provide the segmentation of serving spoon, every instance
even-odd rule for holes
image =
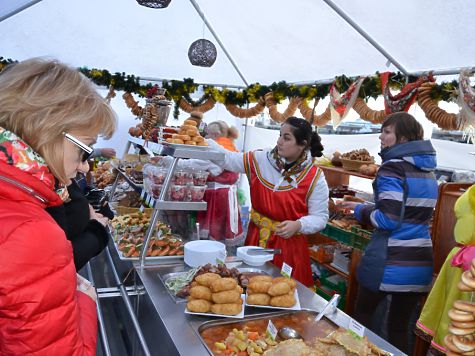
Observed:
[[[278,331],[278,335],[281,339],[285,340],[292,339],[304,339],[299,332],[292,328],[287,326],[282,326]],[[319,321],[327,312],[330,308],[335,309],[338,304],[340,296],[339,294],[334,294],[332,298],[328,301],[322,310],[318,314],[315,318],[315,322]]]

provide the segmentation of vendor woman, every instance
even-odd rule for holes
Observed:
[[[315,233],[325,228],[328,218],[328,187],[322,171],[313,164],[313,158],[322,156],[323,147],[319,136],[308,122],[300,118],[290,117],[282,124],[275,148],[241,153],[227,151],[212,141],[209,145],[225,154],[224,162],[215,162],[226,170],[246,173],[250,186],[252,208],[248,232],[245,244],[249,245],[280,249],[282,253],[275,256],[273,263],[280,268],[284,262],[293,268],[292,277],[307,286],[313,285],[308,246],[305,235]]]

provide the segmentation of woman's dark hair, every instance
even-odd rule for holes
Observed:
[[[388,126],[393,126],[394,128],[397,143],[400,143],[402,138],[405,138],[409,141],[414,141],[423,140],[423,128],[421,124],[411,115],[405,112],[397,112],[387,116],[385,120],[382,125],[381,130]]]
[[[323,154],[323,147],[321,143],[321,139],[317,132],[312,130],[313,129],[310,123],[303,119],[295,117],[290,117],[283,123],[292,126],[292,131],[298,145],[303,145],[310,149],[312,157],[321,157]]]

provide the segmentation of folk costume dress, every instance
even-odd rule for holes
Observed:
[[[244,153],[222,152],[226,154],[224,163],[215,162],[227,170],[246,173],[250,185],[252,208],[248,232],[245,244],[271,248],[277,248],[282,249],[282,254],[276,255],[273,262],[277,267],[281,267],[284,262],[293,268],[292,277],[309,287],[313,284],[308,247],[304,234],[311,234],[321,230],[325,227],[328,219],[328,188],[322,171],[314,165],[310,152],[304,152],[303,156],[290,167],[282,158],[278,156],[276,148],[269,150],[255,151]],[[286,220],[299,220],[302,226],[301,231],[287,240],[275,234],[276,226]],[[212,147],[217,149],[218,145],[210,143]]]
[[[207,210],[204,212],[198,212],[197,217],[202,234],[206,234],[211,239],[223,242],[228,246],[235,246],[242,245],[245,237],[243,233],[242,225],[239,214],[239,209],[237,199],[237,190],[236,183],[239,178],[239,173],[224,170],[217,176],[215,171],[211,169],[212,174],[208,177],[207,184],[207,188],[203,200],[207,202]],[[228,151],[237,152],[237,150],[232,139],[225,137],[218,137],[215,141]]]

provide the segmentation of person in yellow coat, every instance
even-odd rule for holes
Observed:
[[[420,316],[416,324],[416,333],[423,338],[431,342],[431,348],[435,349],[441,352],[445,353],[446,349],[443,341],[448,332],[449,324],[448,312],[452,307],[454,300],[470,300],[473,292],[463,292],[458,289],[457,285],[461,279],[461,276],[464,271],[470,269],[471,262],[475,257],[475,185],[472,185],[456,202],[454,209],[457,220],[454,230],[454,236],[457,244],[448,255],[443,265],[432,289],[427,299]]]

